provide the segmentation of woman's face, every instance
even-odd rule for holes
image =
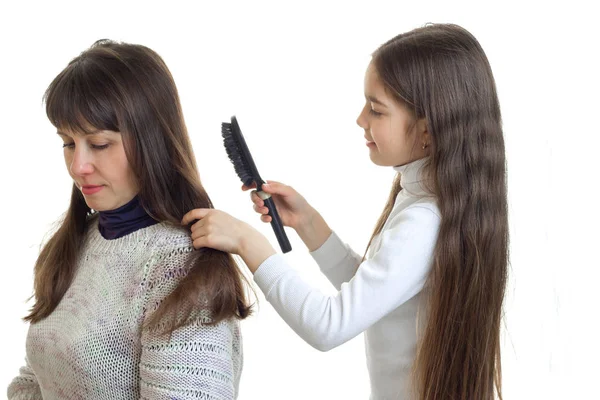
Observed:
[[[124,205],[134,198],[138,192],[137,181],[127,159],[123,145],[121,133],[112,131],[100,130],[89,133],[81,133],[59,130],[58,134],[63,140],[65,162],[71,177],[78,188],[82,193],[87,204],[92,209],[98,211],[105,211],[112,210]]]

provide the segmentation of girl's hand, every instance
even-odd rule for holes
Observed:
[[[196,221],[191,227],[191,234],[193,245],[196,249],[207,247],[229,253],[240,255],[250,270],[254,273],[260,264],[275,252],[268,240],[262,234],[245,222],[241,221],[222,211],[214,209],[195,209],[185,214],[181,222],[184,226]]]
[[[271,195],[274,200],[279,215],[284,225],[293,228],[297,233],[305,244],[309,251],[313,251],[319,248],[327,239],[331,234],[332,231],[323,218],[300,194],[291,187],[281,183],[273,181],[266,181],[269,183],[262,186],[263,191]],[[271,217],[267,214],[269,210],[264,206],[264,202],[258,195],[254,189],[251,193],[251,198],[254,204],[254,210],[261,215],[261,220],[267,223],[271,221]],[[243,185],[241,190],[246,190],[257,187],[254,182],[250,187]]]
[[[283,224],[296,230],[309,222],[315,212],[306,199],[290,186],[274,181],[266,181],[269,183],[262,186],[262,191],[271,195]],[[251,191],[251,199],[254,204],[254,210],[261,215],[261,220],[266,223],[270,223],[272,219],[268,214],[269,210],[265,206],[264,202],[258,195],[256,190]],[[251,186],[241,186],[244,191],[257,187],[254,182]]]

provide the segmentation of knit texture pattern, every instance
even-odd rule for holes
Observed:
[[[118,239],[106,240],[99,233],[97,221],[93,221],[88,231],[72,284],[53,313],[40,322],[30,325],[26,345],[26,364],[8,388],[8,400],[125,399],[236,399],[243,364],[241,334],[238,320],[230,319],[211,327],[203,323],[211,320],[207,310],[198,310],[189,324],[174,331],[170,338],[142,328],[143,324],[174,289],[189,270],[188,262],[193,251],[190,235],[185,229],[162,223],[141,229]]]

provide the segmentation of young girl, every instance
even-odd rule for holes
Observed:
[[[35,303],[26,320],[31,322],[27,339],[27,363],[8,388],[9,400],[96,399],[231,399],[236,398],[242,365],[241,339],[238,320],[248,315],[241,274],[230,255],[210,249],[194,251],[189,234],[179,223],[185,212],[194,207],[213,207],[200,181],[173,78],[160,56],[145,46],[99,41],[72,61],[51,83],[45,95],[47,115],[62,140],[66,165],[73,182],[70,206],[58,230],[44,246],[35,266]]]
[[[181,221],[185,224],[198,220],[191,228],[195,248],[209,247],[239,254],[253,273],[255,281],[278,313],[305,341],[325,352],[364,332],[373,400],[392,399],[492,399],[496,393],[501,397],[500,372],[500,320],[507,273],[508,241],[505,155],[500,110],[491,68],[479,43],[468,31],[456,25],[432,24],[394,37],[375,51],[365,76],[365,105],[357,120],[364,133],[372,162],[398,171],[387,204],[370,239],[365,258],[352,251],[298,192],[276,181],[263,186],[263,191],[274,198],[284,224],[295,229],[326,276],[340,292],[330,297],[304,282],[258,231],[220,211],[204,209],[191,210]],[[261,198],[252,192],[253,205],[265,223],[271,220]]]

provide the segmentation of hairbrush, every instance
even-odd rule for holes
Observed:
[[[224,142],[224,146],[228,156],[234,166],[235,171],[245,186],[249,186],[255,182],[258,196],[264,201],[265,205],[268,209],[268,215],[272,217],[271,225],[283,253],[287,253],[291,250],[291,246],[278,213],[273,199],[270,194],[262,191],[262,185],[265,183],[260,176],[244,138],[238,123],[236,117],[232,115],[230,124],[226,122],[222,123],[221,131]]]

